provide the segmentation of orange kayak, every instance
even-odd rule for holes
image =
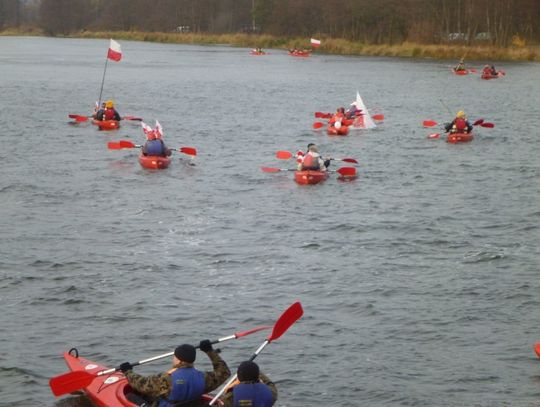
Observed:
[[[86,387],[82,391],[99,407],[136,407],[138,406],[127,399],[127,395],[133,392],[122,372],[114,372],[114,373],[98,376]],[[110,368],[78,356],[76,348],[69,351],[64,353],[64,359],[69,369],[73,372],[81,371],[87,373],[94,374]],[[201,400],[208,402],[213,398],[208,395],[203,395]],[[219,399],[215,405],[222,406],[222,403]]]
[[[139,157],[139,161],[140,165],[144,168],[151,169],[164,169],[169,166],[171,161],[170,157],[154,156],[146,156],[140,153]]]
[[[449,143],[455,143],[470,142],[474,138],[472,133],[448,133],[446,141]]]
[[[349,131],[349,127],[345,125],[343,125],[339,128],[334,127],[329,125],[328,127],[327,125],[327,134],[330,135],[336,135],[343,136],[347,135]]]
[[[308,170],[304,171],[295,171],[295,181],[299,184],[303,185],[314,184],[320,183],[328,178],[328,171],[319,171]]]
[[[119,128],[120,126],[120,122],[116,120],[99,120],[93,119],[92,122],[93,124],[98,126],[100,131],[101,130],[115,130]]]

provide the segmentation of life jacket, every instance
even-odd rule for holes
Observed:
[[[344,117],[343,113],[339,112],[339,113],[334,114],[330,121],[331,124],[336,122],[340,122],[342,121]]]
[[[153,139],[155,140],[150,140],[146,142],[146,146],[145,149],[146,155],[151,156],[166,156],[166,151],[164,143],[162,141],[158,139]]]
[[[194,368],[180,368],[173,371],[171,375],[172,388],[170,394],[166,399],[162,398],[159,403],[158,407],[171,407],[175,406],[175,403],[185,401],[197,400],[204,394],[205,384],[204,373]]]
[[[114,109],[105,109],[103,117],[103,120],[115,120],[116,112]]]
[[[492,75],[492,71],[491,68],[487,67],[483,69],[483,74],[487,76],[488,76]]]
[[[304,157],[303,161],[302,162],[302,170],[320,170],[319,155],[315,156],[310,153],[307,153]]]
[[[464,133],[468,131],[467,121],[465,119],[461,118],[456,118],[454,123],[454,127],[457,133]]]
[[[253,383],[247,384],[238,384],[233,389],[233,397],[234,407],[271,407],[273,403],[272,393],[269,387],[263,383]]]

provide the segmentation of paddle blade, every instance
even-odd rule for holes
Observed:
[[[350,163],[358,164],[358,161],[356,159],[350,158],[342,158],[337,160]]]
[[[341,167],[343,168],[339,168],[336,172],[343,176],[355,176],[356,174],[356,169],[352,167]]]
[[[534,348],[535,352],[540,359],[540,343],[536,343]]]
[[[135,148],[139,147],[130,141],[126,140],[120,140],[119,142],[120,148]]]
[[[314,130],[315,129],[319,129],[323,127],[324,125],[324,123],[322,122],[314,122],[312,126]]]
[[[197,152],[195,148],[189,147],[182,147],[178,150],[181,152],[188,155],[195,156],[197,155]]]
[[[482,127],[489,128],[493,128],[495,127],[493,123],[483,123],[479,125]]]
[[[71,393],[84,388],[91,384],[94,379],[97,376],[85,371],[72,371],[59,376],[54,377],[49,380],[49,384],[52,391],[54,395],[58,397],[62,395]]]
[[[122,148],[119,142],[108,142],[107,146],[109,150],[110,149],[120,149]]]
[[[437,139],[441,136],[440,135],[439,133],[432,133],[434,134],[430,134],[426,137],[429,139]]]
[[[89,117],[87,116],[78,115],[74,114],[68,114],[68,117],[73,119],[77,122],[81,122],[88,121]]]
[[[432,120],[424,120],[423,122],[423,126],[426,127],[432,127],[437,125],[437,122]]]
[[[289,307],[279,318],[275,324],[272,332],[267,339],[268,342],[275,340],[282,336],[288,329],[293,324],[303,315],[303,309],[300,302],[296,302]]]
[[[277,151],[276,156],[276,158],[280,159],[284,159],[285,160],[289,159],[293,157],[293,155],[291,152],[285,151]]]
[[[480,119],[476,120],[473,124],[473,126],[480,125],[484,122],[484,119]]]
[[[373,120],[382,121],[383,121],[385,117],[384,118],[384,114],[375,114],[377,115],[373,115],[372,118]]]
[[[272,167],[261,167],[261,169],[263,172],[272,173],[276,173],[281,171],[281,169]]]
[[[140,121],[144,120],[143,119],[139,117],[131,116],[124,116],[123,115],[122,120]]]
[[[235,337],[238,338],[249,335],[256,332],[272,328],[271,326],[263,326],[255,328],[249,330],[235,333]]]

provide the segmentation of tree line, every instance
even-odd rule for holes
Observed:
[[[477,44],[482,43],[505,47],[516,43],[516,39],[530,43],[540,43],[540,0],[290,0],[0,0],[0,30],[11,28],[41,28],[46,35],[68,35],[83,31],[107,31],[188,32],[216,34],[242,32],[254,34],[268,34],[281,37],[296,37],[339,38],[371,44],[398,44],[406,41],[426,44],[455,43]]]

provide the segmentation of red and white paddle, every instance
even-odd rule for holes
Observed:
[[[132,148],[142,148],[142,145],[135,144],[128,140],[121,140],[117,142],[108,142],[107,147],[113,150],[117,149]],[[173,149],[173,151],[178,151],[187,155],[196,156],[197,152],[196,148],[190,147],[181,147],[176,149]]]

